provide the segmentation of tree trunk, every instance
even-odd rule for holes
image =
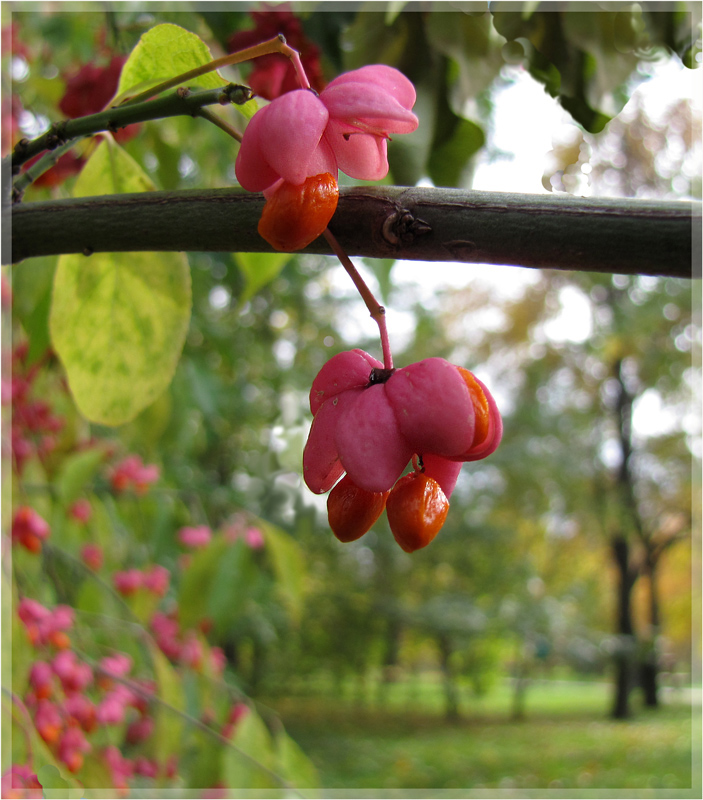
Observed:
[[[625,536],[615,536],[611,542],[611,550],[618,570],[617,615],[616,633],[620,640],[615,655],[615,690],[611,715],[616,719],[624,719],[631,716],[630,695],[635,682],[635,654],[636,646],[631,611],[631,593],[638,573],[630,566],[630,546]]]
[[[398,667],[402,626],[398,619],[390,617],[386,628],[385,643],[385,651],[382,666],[382,670],[381,679],[378,685],[378,695],[377,700],[378,706],[382,704],[387,692],[388,684],[396,682]]]
[[[661,625],[657,584],[657,576],[656,572],[657,560],[654,553],[649,550],[645,559],[645,572],[649,586],[649,627],[648,640],[642,656],[640,667],[640,684],[642,689],[645,706],[652,708],[659,706],[658,687],[658,674],[659,670],[657,646],[657,639]]]
[[[449,636],[444,635],[440,635],[437,639],[440,655],[440,664],[442,672],[445,697],[445,718],[452,721],[459,719],[459,701],[458,692],[450,660],[453,650]]]

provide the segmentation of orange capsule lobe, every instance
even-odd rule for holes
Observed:
[[[475,416],[475,429],[472,447],[482,443],[486,438],[488,434],[490,412],[489,405],[483,390],[470,371],[462,367],[456,366],[467,387],[473,405]]]
[[[298,186],[284,181],[267,201],[258,224],[258,233],[276,250],[289,252],[302,249],[312,242],[325,230],[337,207],[339,192],[337,181],[329,172],[306,178],[304,183]]]
[[[445,522],[449,508],[449,502],[439,484],[432,478],[421,472],[416,471],[399,479],[389,495],[386,506],[387,515],[390,527],[396,541],[405,552],[413,552],[426,546],[433,540]]]
[[[327,504],[329,525],[338,540],[345,543],[357,540],[369,530],[383,512],[389,492],[375,493],[364,490],[354,484],[346,474],[334,487],[329,494]]]

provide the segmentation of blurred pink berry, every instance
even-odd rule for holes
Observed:
[[[135,568],[129,570],[116,572],[113,576],[113,583],[118,593],[124,596],[130,596],[143,586],[143,573]]]
[[[180,628],[177,620],[170,616],[161,612],[156,612],[153,616],[151,622],[152,629],[155,635],[169,638],[178,636]]]
[[[63,705],[63,709],[67,716],[72,719],[86,732],[90,733],[96,727],[96,709],[94,703],[83,693],[75,692],[68,695],[64,701]]]
[[[91,666],[79,660],[73,651],[69,650],[63,650],[56,655],[51,664],[52,669],[61,682],[63,688],[66,693],[75,692],[79,692],[86,688],[91,682],[93,678]]]
[[[226,721],[221,730],[221,735],[226,738],[230,738],[234,732],[238,724],[250,711],[248,706],[244,703],[237,703],[230,708]]]
[[[85,737],[82,731],[79,727],[69,726],[64,732],[58,744],[57,753],[59,759],[66,764],[69,770],[73,773],[77,772],[83,765],[83,754],[91,751],[92,747]]]
[[[31,598],[23,598],[18,605],[18,615],[21,621],[26,624],[35,624],[45,620],[51,616],[51,612],[35,600]]]
[[[161,565],[155,565],[143,574],[143,584],[144,588],[162,598],[167,592],[170,580],[170,571]]]
[[[50,697],[53,692],[53,673],[50,665],[43,661],[36,661],[31,664],[29,675],[29,683],[32,688],[37,699],[45,699]]]
[[[178,757],[174,754],[169,756],[166,762],[165,769],[165,776],[170,779],[174,778],[177,774],[179,762]]]
[[[18,616],[25,625],[31,643],[35,646],[40,646],[50,644],[58,648],[65,648],[71,643],[64,631],[71,628],[73,624],[74,612],[71,607],[62,605],[56,607],[51,611],[31,598],[25,598],[18,604]]]
[[[88,543],[83,546],[81,550],[81,559],[89,568],[96,572],[100,570],[102,566],[104,557],[102,548],[98,544]]]
[[[34,723],[38,733],[47,744],[54,744],[58,739],[64,727],[64,721],[56,705],[52,702],[48,700],[40,700],[34,715]]]
[[[137,756],[134,761],[134,773],[148,778],[157,778],[159,771],[158,763],[155,760],[146,758],[145,756]]]
[[[79,499],[73,503],[69,509],[69,515],[75,520],[82,523],[88,522],[92,514],[92,507],[89,500],[85,499]]]
[[[39,782],[35,773],[29,765],[18,765],[14,764],[2,774],[1,789],[2,798],[43,798],[43,788]]]
[[[211,529],[205,525],[194,527],[184,527],[179,530],[178,535],[178,539],[183,545],[194,549],[205,547],[211,541],[212,535]]]
[[[261,549],[264,545],[264,537],[262,532],[259,528],[251,527],[247,529],[245,536],[245,543],[252,549]]]
[[[123,791],[128,788],[127,780],[132,777],[134,769],[132,762],[125,758],[116,746],[110,744],[103,752],[104,757],[107,764],[111,771],[112,781],[112,786]]]
[[[12,541],[21,545],[33,553],[39,553],[41,550],[41,542],[49,536],[50,530],[48,523],[33,509],[24,505],[18,509],[14,516],[12,526]]]
[[[145,494],[151,484],[158,480],[160,473],[158,466],[154,465],[144,465],[140,457],[136,455],[130,455],[121,461],[112,471],[110,480],[113,488],[117,493],[131,489],[137,494]]]
[[[124,677],[129,673],[133,665],[133,660],[127,653],[117,652],[112,655],[106,656],[101,659],[99,663],[99,671],[107,674],[108,677]]]
[[[153,732],[155,726],[154,719],[149,716],[140,716],[139,718],[131,722],[126,731],[125,739],[128,744],[137,744],[147,739]]]
[[[192,669],[197,671],[202,667],[203,649],[201,642],[193,636],[189,636],[182,645],[179,657],[181,662],[185,664]]]
[[[96,719],[99,725],[118,725],[124,720],[126,709],[126,703],[124,695],[113,690],[107,694],[97,706],[96,711]]]
[[[210,658],[212,670],[216,674],[220,674],[223,672],[227,662],[226,656],[222,648],[214,646],[210,648]]]

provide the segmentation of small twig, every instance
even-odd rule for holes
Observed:
[[[384,369],[393,370],[393,363],[386,323],[385,309],[376,299],[353,264],[328,228],[324,230],[323,234],[352,280],[363,300],[372,317],[378,325],[380,334],[383,355]]]
[[[67,142],[53,150],[46,152],[44,156],[35,163],[19,176],[12,186],[12,203],[19,203],[23,198],[24,192],[28,186],[36,180],[44,173],[54,166],[58,160],[80,142],[84,137],[78,137]]]
[[[239,131],[207,108],[202,108],[197,112],[197,116],[199,116],[214,124],[234,139],[241,143],[243,137]]]
[[[140,93],[124,100],[120,107],[128,106],[142,101],[208,73],[229,65],[234,65],[264,55],[279,53],[291,59],[299,80],[303,88],[311,88],[304,71],[298,52],[287,45],[284,35],[280,34],[275,37],[262,43],[235,53],[227,55],[174,77]]]

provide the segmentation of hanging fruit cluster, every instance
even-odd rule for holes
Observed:
[[[338,539],[345,542],[356,540],[371,528],[385,508],[393,535],[404,550],[411,552],[429,544],[443,526],[462,463],[482,459],[494,452],[502,437],[502,418],[488,389],[472,373],[441,358],[429,358],[400,369],[390,369],[360,349],[338,354],[326,363],[313,382],[309,398],[313,421],[303,458],[304,482],[315,494],[332,490],[328,499],[329,524]],[[414,471],[402,476],[410,461]]]

